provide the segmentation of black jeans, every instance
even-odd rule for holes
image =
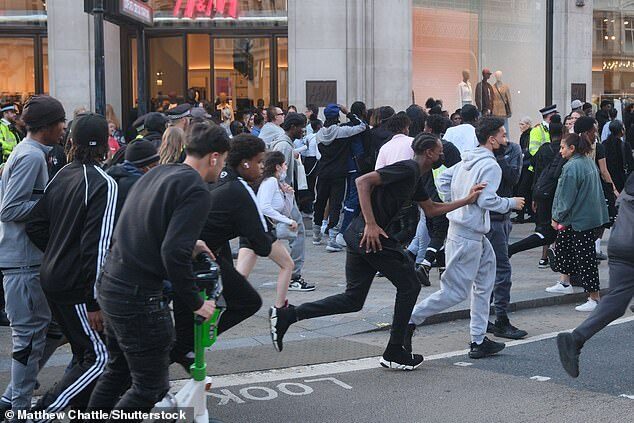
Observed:
[[[169,353],[173,343],[174,329],[167,302],[161,291],[157,292],[145,292],[127,282],[122,282],[104,273],[98,284],[98,301],[101,307],[105,325],[106,341],[109,357],[105,371],[97,383],[90,399],[88,409],[109,411],[113,409],[148,412],[165,396],[169,389]]]
[[[338,223],[342,205],[344,199],[346,188],[346,176],[339,178],[326,178],[318,177],[316,185],[316,198],[314,206],[314,215],[313,222],[317,227],[321,226],[324,216],[325,207],[328,202],[329,206],[329,217],[327,230],[334,228]]]
[[[402,345],[408,323],[421,288],[414,269],[414,262],[396,240],[382,238],[382,250],[376,253],[367,253],[357,247],[363,232],[363,221],[359,215],[352,223],[344,235],[348,247],[345,266],[347,287],[344,293],[331,296],[315,302],[302,304],[296,308],[296,315],[298,320],[360,311],[364,304],[373,280],[377,271],[383,273],[397,289],[391,333],[389,342],[393,344]]]
[[[223,313],[218,326],[218,335],[255,314],[262,307],[262,299],[245,277],[238,273],[233,264],[230,247],[228,245],[215,251],[220,270],[223,283],[223,296],[226,303],[226,309]],[[173,307],[176,336],[176,341],[171,354],[171,360],[175,361],[194,349],[194,319],[192,311],[175,295],[173,301]]]

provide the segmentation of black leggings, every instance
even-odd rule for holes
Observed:
[[[346,178],[327,178],[318,177],[316,184],[316,198],[314,206],[314,225],[320,227],[324,218],[324,213],[327,202],[329,205],[329,216],[327,230],[334,228],[338,223],[346,189]]]
[[[218,335],[255,314],[262,307],[262,300],[259,294],[241,274],[234,268],[230,247],[227,245],[217,250],[217,259],[220,267],[224,290],[223,295],[227,307],[220,320],[218,328]],[[176,337],[175,343],[171,355],[172,362],[192,351],[194,343],[194,319],[192,311],[182,302],[178,296],[174,294],[173,307]]]

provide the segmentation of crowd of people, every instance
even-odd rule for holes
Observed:
[[[577,101],[563,119],[555,104],[541,109],[542,123],[521,118],[519,143],[509,139],[504,119],[482,115],[471,103],[449,115],[439,100],[429,99],[423,107],[414,104],[398,113],[390,105],[369,109],[360,100],[347,107],[331,103],[323,109],[308,104],[304,113],[274,106],[256,111],[238,123],[226,98],[219,105],[220,122],[204,109],[186,103],[138,117],[125,137],[111,107],[107,117],[78,109],[67,126],[63,104],[50,96],[33,96],[19,116],[14,105],[2,105],[2,182],[0,186],[0,270],[3,277],[3,325],[10,325],[13,339],[11,381],[0,399],[0,410],[29,410],[39,371],[59,346],[69,342],[74,356],[61,379],[40,398],[32,409],[56,412],[72,407],[82,410],[151,410],[169,391],[168,365],[176,362],[188,370],[193,362],[193,316],[211,317],[216,303],[199,297],[191,260],[203,252],[213,256],[221,270],[227,307],[218,326],[219,335],[250,317],[262,307],[262,298],[248,280],[259,256],[269,258],[279,267],[274,301],[269,308],[270,335],[276,351],[283,351],[286,330],[300,320],[361,310],[375,277],[385,277],[397,288],[390,337],[379,364],[387,368],[412,370],[422,365],[423,357],[412,352],[412,337],[425,319],[471,297],[470,358],[480,359],[500,352],[506,344],[487,338],[487,332],[499,338],[522,339],[529,334],[509,322],[512,271],[510,257],[531,248],[544,248],[539,267],[551,267],[561,278],[548,292],[569,293],[575,284],[584,287],[589,299],[576,310],[593,313],[578,330],[557,338],[563,365],[572,376],[578,375],[578,357],[584,343],[600,329],[624,313],[634,291],[631,250],[634,200],[634,160],[625,127],[608,104],[594,116]],[[345,250],[345,292],[296,306],[288,303],[287,291],[309,292],[319,288],[301,276],[307,257],[306,232],[312,227],[312,244],[334,254]],[[610,282],[616,289],[601,300],[598,269],[602,231],[615,225],[627,229],[610,238]],[[535,222],[535,234],[509,245],[513,222]],[[417,303],[421,286],[429,286],[432,267],[441,273],[439,290]],[[489,321],[493,303],[496,319]],[[27,132],[16,129],[18,119]]]

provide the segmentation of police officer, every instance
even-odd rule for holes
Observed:
[[[17,114],[17,109],[15,105],[11,103],[1,105],[0,112],[1,117],[0,122],[0,141],[2,149],[2,162],[5,162],[17,143],[21,141],[22,136],[15,126]]]
[[[181,104],[169,110],[165,114],[169,122],[169,126],[175,126],[180,128],[184,131],[186,131],[189,125],[189,121],[191,117],[191,110],[192,106],[186,102],[185,104]]]

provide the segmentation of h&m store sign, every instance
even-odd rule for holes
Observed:
[[[229,17],[236,19],[238,16],[238,0],[175,0],[175,4],[173,10],[173,16],[194,19],[198,17],[206,17],[210,18],[219,15]]]

